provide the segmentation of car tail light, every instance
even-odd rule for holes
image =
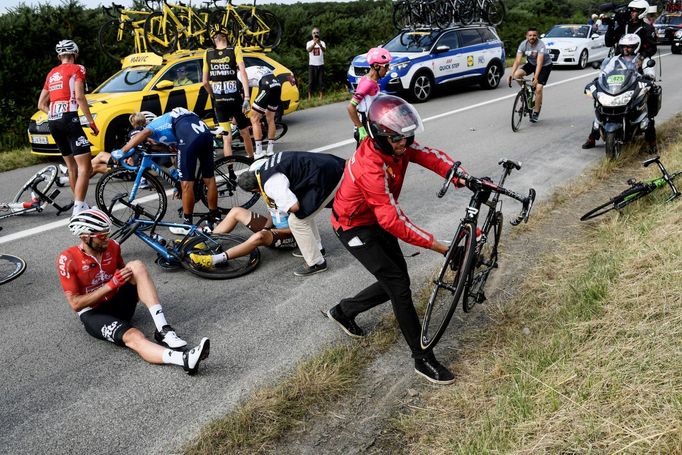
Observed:
[[[296,86],[297,84],[295,76],[292,74],[290,74],[286,76],[287,81],[293,86]]]

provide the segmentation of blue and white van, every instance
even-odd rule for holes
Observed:
[[[433,94],[436,85],[458,80],[471,80],[479,83],[485,88],[492,89],[498,86],[504,72],[505,53],[503,44],[492,26],[484,25],[454,26],[442,30],[434,29],[403,30],[381,47],[387,48],[393,57],[388,74],[378,82],[383,93],[409,96],[415,102],[426,102]],[[364,54],[354,58],[349,68],[347,77],[350,91],[354,91],[360,78],[370,70]]]

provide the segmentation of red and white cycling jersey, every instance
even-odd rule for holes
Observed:
[[[68,295],[85,295],[98,289],[112,278],[116,270],[125,266],[120,250],[120,246],[115,240],[109,240],[107,247],[102,256],[101,263],[92,256],[83,251],[80,246],[73,246],[60,254],[58,260],[58,270],[64,293]],[[93,308],[114,296],[119,290],[115,290],[107,293],[103,300],[89,308]]]
[[[75,86],[76,81],[80,80],[85,83],[85,75],[86,71],[84,66],[72,63],[64,63],[52,69],[47,76],[43,89],[49,91],[50,101],[50,106],[48,116],[49,120],[60,119],[65,112],[78,112],[78,104],[76,99]]]

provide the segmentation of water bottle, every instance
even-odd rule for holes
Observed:
[[[157,233],[153,233],[155,234],[152,234],[151,238],[160,244],[160,245],[165,246],[167,245],[167,240]]]

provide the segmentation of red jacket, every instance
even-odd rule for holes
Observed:
[[[342,181],[335,196],[331,220],[335,231],[340,227],[346,230],[354,227],[378,224],[385,230],[407,243],[426,248],[431,248],[433,241],[433,235],[412,223],[399,206],[398,201],[409,162],[414,162],[444,177],[455,161],[442,151],[422,146],[416,143],[407,148],[402,156],[389,156],[376,149],[371,138],[362,142],[352,157],[347,161]]]

